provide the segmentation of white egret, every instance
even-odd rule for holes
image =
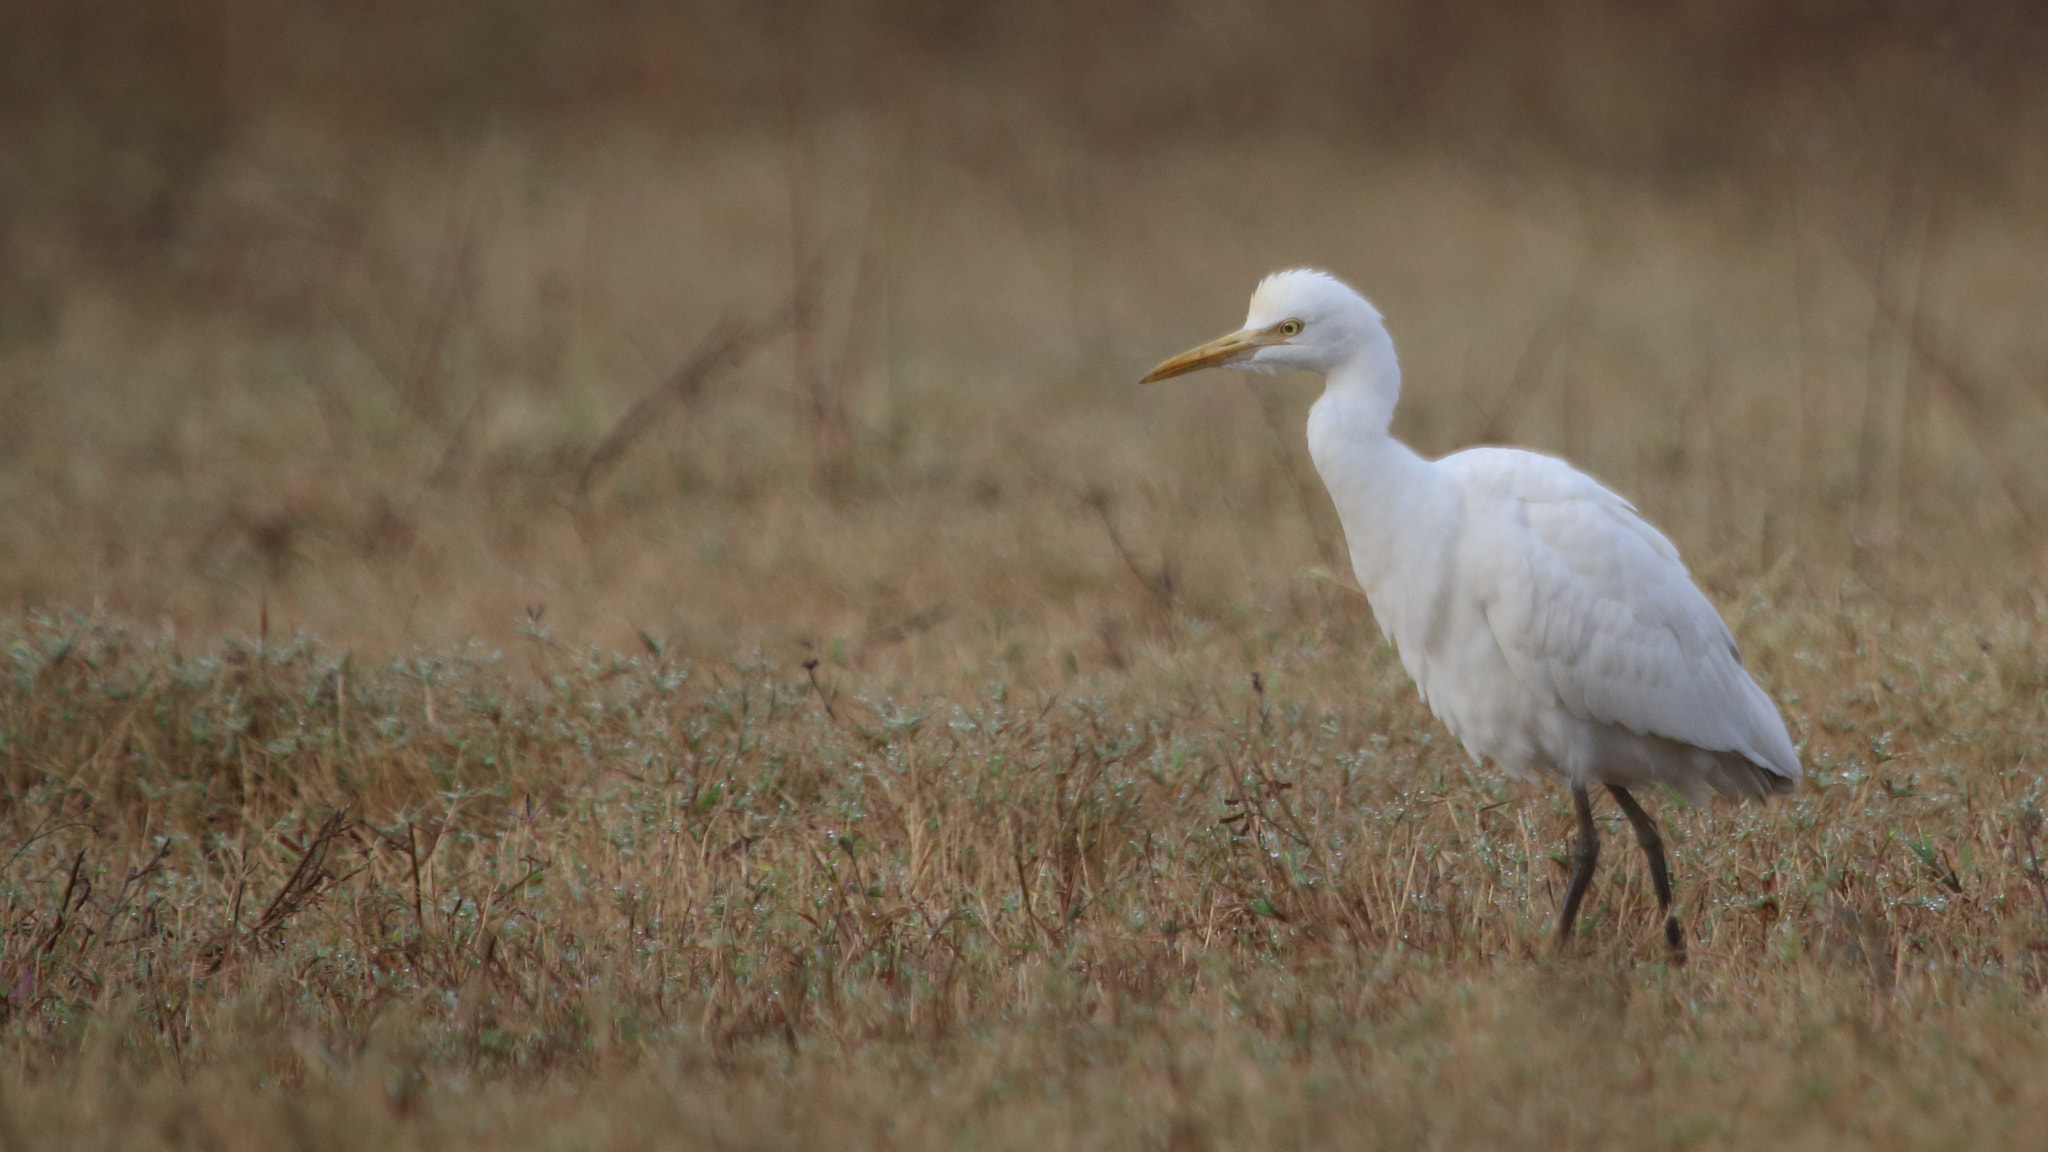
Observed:
[[[1389,435],[1401,379],[1393,345],[1377,309],[1346,285],[1321,271],[1274,273],[1257,286],[1244,328],[1158,364],[1143,380],[1151,382],[1210,367],[1258,371],[1301,370],[1322,374],[1326,388],[1309,413],[1307,436],[1310,453],[1339,513],[1358,582],[1426,703],[1472,756],[1520,778],[1554,777],[1570,786],[1579,831],[1557,930],[1567,943],[1600,852],[1588,789],[1604,784],[1628,818],[1646,855],[1672,954],[1682,961],[1684,945],[1657,826],[1629,790],[1664,784],[1697,805],[1713,792],[1740,802],[1790,792],[1802,774],[1797,755],[1776,706],[1745,671],[1729,628],[1690,578],[1674,546],[1621,497],[1557,458],[1511,448],[1477,447],[1429,461]]]

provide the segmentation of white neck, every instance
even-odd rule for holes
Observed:
[[[1455,491],[1432,464],[1389,435],[1389,427],[1400,390],[1400,373],[1391,345],[1382,332],[1381,339],[1327,374],[1325,390],[1311,409],[1308,422],[1308,448],[1342,521],[1356,576],[1378,611],[1378,591],[1393,573],[1397,556],[1403,555],[1402,536],[1419,525],[1446,524],[1450,517],[1418,515],[1419,507],[1455,497]]]
[[[1401,376],[1399,363],[1390,338],[1383,327],[1375,324],[1360,335],[1361,344],[1355,353],[1326,372],[1323,401],[1337,399],[1363,427],[1375,430],[1380,437],[1386,436],[1401,392]]]

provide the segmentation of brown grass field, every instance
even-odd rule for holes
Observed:
[[[0,868],[0,1148],[833,1148],[2033,1148],[2048,1124],[2048,746],[2048,89],[2048,28],[2021,6],[1955,20],[1761,4],[1657,17],[1609,3],[1304,9],[1188,5],[993,17],[945,4],[624,7],[594,25],[475,4],[434,19],[196,2],[94,33],[39,0],[0,21]],[[1408,378],[1397,433],[1431,453],[1496,441],[1562,453],[1628,495],[1679,544],[1793,728],[1809,777],[1785,802],[1694,810],[1660,796],[1692,962],[1666,964],[1646,875],[1615,810],[1576,954],[1551,939],[1572,822],[1567,797],[1473,766],[1420,704],[1356,590],[1300,432],[1314,382],[1210,376],[1139,388],[1152,361],[1234,326],[1258,275],[1304,263],[1350,278],[1386,311]]]

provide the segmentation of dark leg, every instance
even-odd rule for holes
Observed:
[[[1675,916],[1671,913],[1672,893],[1665,852],[1654,821],[1628,791],[1616,785],[1608,785],[1609,789],[1634,828],[1639,844],[1647,857],[1651,876],[1661,912],[1665,917],[1665,935],[1674,963],[1684,964],[1685,948],[1682,930]]]
[[[1559,942],[1561,947],[1569,944],[1581,902],[1593,876],[1599,855],[1599,834],[1593,819],[1587,789],[1575,785],[1572,790],[1579,826],[1579,836],[1573,851],[1574,867],[1569,879],[1561,910],[1559,925]]]

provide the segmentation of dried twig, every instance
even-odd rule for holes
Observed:
[[[57,823],[59,813],[53,813],[43,818],[29,836],[22,841],[4,864],[0,864],[0,875],[4,875],[37,842],[59,832],[74,828],[92,828],[91,823],[86,821],[72,821]]]
[[[1037,914],[1031,896],[1031,887],[1027,872],[1027,867],[1022,848],[1018,847],[1014,852],[1014,859],[1022,909],[1028,919],[1050,943],[1056,943],[1058,939],[1053,931]]]
[[[1132,574],[1153,598],[1166,619],[1170,621],[1174,613],[1173,578],[1171,568],[1163,562],[1156,576],[1147,573],[1127,546],[1110,513],[1111,496],[1104,489],[1092,488],[1082,494],[1082,501],[1095,512],[1103,524],[1111,544]]]
[[[101,939],[107,938],[112,931],[115,920],[128,903],[134,891],[138,890],[141,882],[160,869],[170,850],[171,841],[169,836],[164,836],[150,861],[140,868],[130,868],[126,873],[114,900],[107,909],[100,934]]]
[[[80,882],[85,850],[80,848],[70,867],[66,887],[55,916],[53,926],[38,951],[39,955],[46,956],[50,954],[66,929],[68,911],[73,905],[72,897]],[[90,894],[91,882],[86,879],[86,892],[79,897],[78,903],[82,906]]]
[[[450,239],[433,295],[421,318],[404,374],[399,383],[402,402],[415,414],[427,414],[429,393],[440,382],[444,347],[471,290],[475,246],[463,204],[464,216],[449,220]]]
[[[292,872],[250,930],[252,935],[260,938],[308,906],[321,891],[337,878],[325,868],[332,844],[347,828],[349,815],[346,808],[333,813],[324,821],[302,853]]]
[[[407,837],[407,844],[415,921],[419,931],[424,932],[426,927],[422,890],[421,871],[421,858],[418,847],[418,840],[414,823],[409,820],[406,827]],[[434,846],[438,846],[438,836]]]
[[[1909,353],[1940,387],[1938,393],[1963,418],[1967,431],[1980,450],[1989,470],[2022,520],[2036,533],[2048,530],[2048,493],[2037,483],[2024,463],[2008,448],[2004,438],[2005,424],[2021,415],[2012,404],[1998,401],[2028,394],[2025,388],[1998,388],[1931,322],[1924,290],[1916,284],[1911,304],[1902,302],[1892,288],[1882,261],[1868,262],[1838,235],[1837,247],[1867,283],[1874,300],[1878,320],[1901,337]],[[1929,209],[1930,216],[1939,216],[1938,205]]]
[[[838,718],[830,700],[820,684],[816,672],[819,662],[815,657],[804,660],[802,666],[808,675],[810,684],[824,708],[829,718],[836,722]]]
[[[1967,366],[1959,351],[1939,336],[1923,318],[1907,315],[1902,307],[1881,293],[1876,304],[1884,318],[1901,329],[1911,351],[1943,388],[1943,394],[1966,419],[1989,468],[2019,515],[2036,533],[2048,528],[2048,494],[2039,489],[2026,465],[2005,448],[1998,436],[2002,423],[2010,418],[1993,399],[1991,387]]]
[[[738,365],[765,343],[800,324],[810,309],[811,288],[804,284],[789,304],[749,324],[726,319],[717,322],[686,361],[664,383],[637,402],[616,423],[591,454],[578,480],[578,496],[587,497],[596,483],[602,479],[649,428],[664,407],[690,401],[717,372]]]

